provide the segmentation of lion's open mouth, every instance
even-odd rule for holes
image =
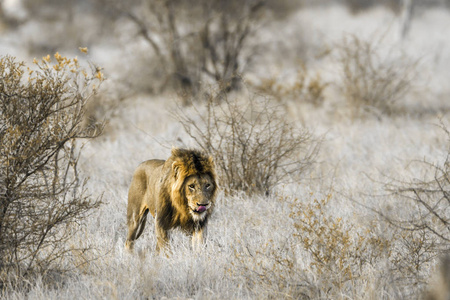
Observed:
[[[198,206],[197,209],[194,210],[194,212],[198,213],[202,213],[206,211],[207,210],[206,206]]]

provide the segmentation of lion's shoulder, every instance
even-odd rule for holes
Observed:
[[[165,163],[165,160],[159,159],[153,159],[142,162],[139,166],[139,168],[140,168],[151,171],[154,169],[159,168]]]

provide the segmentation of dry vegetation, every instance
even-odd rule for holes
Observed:
[[[86,182],[78,173],[78,161],[81,151],[75,140],[82,138],[92,138],[98,135],[97,128],[83,128],[82,124],[86,102],[93,92],[94,81],[102,81],[100,71],[94,69],[92,76],[81,69],[76,59],[68,59],[56,53],[55,57],[56,63],[52,65],[50,56],[45,57],[40,61],[35,60],[35,69],[25,68],[24,64],[9,56],[0,59],[0,109],[1,115],[0,122],[1,166],[0,181],[0,285],[4,288],[13,282],[19,283],[34,273],[41,274],[62,268],[61,261],[73,251],[88,251],[82,245],[69,247],[69,243],[81,220],[94,208],[99,207],[99,201],[88,196],[86,192]]]
[[[208,81],[217,82],[223,90],[233,90],[238,88],[241,79],[240,75],[245,71],[253,53],[247,43],[255,28],[261,20],[261,10],[264,6],[264,2],[256,0],[234,1],[211,1],[199,0],[188,2],[173,0],[156,1],[150,0],[132,1],[125,4],[121,1],[109,0],[104,0],[105,6],[116,11],[117,18],[128,20],[156,58],[152,67],[158,67],[160,80],[156,82],[156,90],[162,90],[173,86],[182,96],[196,95],[200,89],[202,81]]]
[[[284,78],[273,75],[269,77],[265,77],[261,78],[259,83],[253,83],[251,84],[255,90],[262,94],[271,96],[279,102],[284,103],[291,101],[303,103],[308,103],[318,107],[322,105],[324,100],[324,91],[329,84],[322,79],[319,72],[314,73],[310,72],[304,64],[301,63],[292,82],[286,82]]]
[[[405,9],[399,1],[343,1],[331,6],[328,1],[190,1],[163,0],[101,1],[101,6],[89,0],[66,2],[72,18],[64,23],[58,0],[23,1],[29,16],[21,20],[42,27],[79,24],[81,30],[63,31],[46,50],[65,46],[61,36],[74,34],[75,39],[67,43],[93,43],[91,58],[103,60],[110,83],[95,106],[87,105],[104,77],[98,66],[82,69],[77,58],[71,59],[56,54],[27,64],[0,52],[0,298],[71,299],[75,296],[88,299],[184,298],[207,299],[448,299],[450,293],[450,133],[447,76],[450,58],[444,51],[450,44],[432,35],[450,13],[432,10],[444,1],[429,1],[428,5],[414,3],[420,14],[412,15],[408,36],[402,32],[404,24],[384,26],[387,16],[396,22]],[[178,231],[171,236],[172,251],[168,257],[154,253],[156,241],[153,234],[144,234],[133,256],[123,249],[126,233],[126,197],[133,170],[140,162],[152,158],[167,159],[171,146],[198,147],[214,156],[222,191],[209,225],[207,245],[200,254],[191,250],[188,238]],[[276,38],[292,37],[291,27],[309,25],[305,37],[320,36],[310,57],[306,50],[296,61],[285,61],[297,55],[285,55],[266,45]],[[86,118],[109,109],[107,130],[99,137],[101,126]],[[15,40],[31,35],[18,23],[7,30]],[[322,32],[334,32],[335,36],[320,35],[317,26],[328,21],[342,30],[322,26]],[[42,50],[32,42],[26,52],[39,54]],[[94,38],[85,36],[83,26],[92,26]],[[34,30],[36,40],[44,39],[49,32],[39,36]],[[364,33],[364,27],[373,26],[371,34]],[[430,24],[429,11],[438,21]],[[149,231],[154,230],[153,221],[149,220]],[[426,31],[427,45],[422,43]]]
[[[227,194],[242,191],[250,195],[257,193],[269,195],[273,188],[281,183],[301,180],[313,163],[319,149],[319,142],[308,129],[297,127],[292,123],[282,118],[282,108],[274,104],[267,98],[259,98],[255,96],[250,96],[243,101],[233,100],[226,96],[218,98],[210,95],[206,103],[205,113],[201,113],[197,110],[197,116],[186,115],[181,107],[176,116],[190,137],[194,139],[196,146],[213,155],[218,169],[221,184]]]
[[[342,44],[338,46],[338,59],[342,69],[342,86],[343,94],[349,106],[354,110],[354,114],[359,115],[369,112],[376,115],[391,114],[398,110],[395,105],[399,100],[404,99],[408,92],[412,92],[413,81],[417,74],[416,67],[417,63],[410,60],[403,55],[396,57],[385,57],[381,58],[380,50],[376,42],[364,41],[354,36],[344,39]]]

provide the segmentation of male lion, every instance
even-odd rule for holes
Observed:
[[[169,240],[169,230],[179,227],[185,232],[192,235],[192,246],[197,250],[206,235],[206,227],[208,219],[214,207],[217,190],[216,176],[213,159],[200,151],[174,148],[170,157],[166,160],[149,160],[140,164],[134,174],[130,187],[128,197],[127,217],[128,233],[125,246],[129,251],[133,250],[135,240],[139,238],[144,229],[148,212],[152,214],[155,219],[155,228],[157,240],[156,252],[166,247]]]

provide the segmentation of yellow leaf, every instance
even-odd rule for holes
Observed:
[[[61,60],[61,56],[57,51],[54,56],[57,61],[59,62]]]
[[[79,47],[79,50],[83,53],[87,54],[88,52],[88,48],[86,47],[82,48],[84,47]]]
[[[101,71],[97,71],[96,75],[95,76],[97,79],[102,80],[103,80],[103,73],[102,75]]]

